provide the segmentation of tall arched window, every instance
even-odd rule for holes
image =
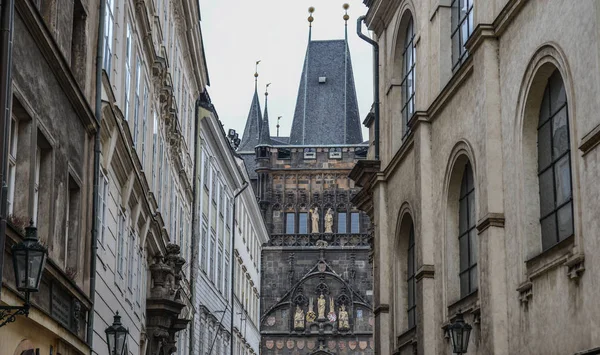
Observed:
[[[416,281],[415,277],[416,269],[415,246],[414,226],[411,224],[409,235],[409,238],[407,254],[407,288],[408,292],[407,303],[408,329],[413,328],[416,324]]]
[[[414,83],[415,76],[414,73],[416,52],[414,45],[414,37],[413,20],[410,18],[406,28],[403,55],[403,79],[401,85],[403,92],[403,105],[402,109],[403,125],[403,138],[409,133],[408,127],[408,123],[414,112],[415,81]]]
[[[478,251],[476,226],[475,219],[475,191],[473,175],[471,167],[467,162],[463,175],[461,185],[459,203],[459,249],[460,269],[459,273],[461,298],[466,296],[478,289],[478,272],[477,267]]]
[[[473,32],[473,0],[452,0],[451,7],[451,21],[452,61],[452,70],[454,71],[458,69],[462,63],[466,60],[468,53],[465,47],[465,43]]]
[[[573,234],[573,213],[570,156],[570,146],[567,104],[565,89],[560,73],[557,69],[549,78],[544,94],[540,110],[538,128],[538,170],[540,201],[540,219],[543,251],[547,249]]]

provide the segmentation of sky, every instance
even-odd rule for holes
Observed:
[[[314,6],[312,33],[312,40],[344,39],[343,2],[349,3],[348,36],[357,94],[361,124],[373,103],[372,47],[356,35],[356,19],[368,11],[360,0],[200,0],[202,32],[210,81],[209,94],[225,129],[233,128],[242,136],[254,90],[255,62],[261,60],[258,69],[258,89],[263,111],[265,85],[270,82],[268,106],[271,136],[276,136],[277,117],[282,116],[280,123],[280,136],[289,136],[308,39],[308,7]],[[367,138],[367,130],[363,127],[363,139]],[[363,33],[368,32],[363,25]]]

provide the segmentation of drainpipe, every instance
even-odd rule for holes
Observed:
[[[100,139],[102,108],[102,82],[103,60],[104,34],[104,21],[106,6],[105,0],[100,0],[97,47],[96,48],[96,72],[95,113],[95,117],[97,125],[97,129],[94,141],[94,167],[93,171],[94,177],[93,187],[92,226],[92,241],[90,271],[90,290],[91,308],[89,312],[87,328],[87,344],[93,350],[93,330],[95,314],[96,274],[97,263],[98,235],[98,225],[97,221],[98,211],[98,202],[100,166]]]
[[[235,225],[236,205],[236,201],[238,196],[249,186],[248,182],[244,180],[243,185],[238,192],[234,195],[232,212],[232,224],[233,232],[231,244],[231,294],[230,298],[232,303],[231,312],[230,337],[230,355],[234,355],[233,336],[234,338],[233,329],[234,325],[235,305],[234,294],[235,286],[235,274],[234,247],[236,227]]]
[[[8,151],[9,147],[8,142],[10,133],[12,98],[12,43],[14,24],[14,0],[4,0],[1,5],[0,14],[0,28],[1,36],[0,59],[0,87],[2,91],[2,95],[0,95],[0,126],[2,141],[0,145],[0,161],[1,165],[0,172],[0,243],[0,293],[1,295],[3,268],[4,263],[6,226],[8,209],[7,202],[8,187],[7,187]]]
[[[379,48],[378,43],[367,36],[361,32],[361,23],[364,21],[365,17],[364,15],[357,18],[357,33],[359,37],[367,42],[373,46],[374,64],[373,62],[374,90],[374,116],[375,114],[374,122],[375,126],[374,130],[375,140],[374,147],[375,145],[375,160],[379,160],[380,158],[379,135],[380,131],[379,124],[380,118],[379,85]]]
[[[192,240],[191,255],[192,255],[190,271],[190,286],[192,303],[194,308],[196,307],[195,298],[195,280],[197,276],[197,269],[196,265],[197,261],[196,253],[196,242],[199,242],[199,238],[195,238],[196,229],[199,222],[196,218],[197,195],[197,179],[199,175],[197,162],[199,153],[198,144],[199,122],[198,115],[201,101],[199,97],[195,102],[194,121],[194,152],[193,175],[192,192],[193,196],[192,205],[192,221],[191,234]],[[194,339],[195,321],[192,321],[190,327],[189,347],[190,353],[193,353]]]

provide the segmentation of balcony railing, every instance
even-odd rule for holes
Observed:
[[[324,246],[353,247],[369,247],[369,235],[365,233],[316,233],[312,234],[272,234],[267,246],[284,247],[301,247]]]

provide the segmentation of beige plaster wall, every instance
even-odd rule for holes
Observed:
[[[450,318],[449,306],[459,300],[456,269],[457,237],[448,221],[456,211],[448,203],[452,158],[462,149],[470,158],[476,180],[477,221],[484,221],[488,212],[504,214],[504,226],[493,226],[479,233],[479,257],[480,285],[474,308],[479,311],[465,317],[474,327],[469,354],[572,354],[598,345],[600,335],[594,331],[600,318],[599,283],[594,282],[600,265],[597,238],[600,190],[598,186],[600,149],[596,148],[583,156],[579,148],[583,137],[600,124],[598,96],[599,88],[598,22],[599,6],[596,1],[479,1],[475,0],[475,24],[490,24],[496,20],[505,6],[519,8],[508,20],[506,28],[497,38],[486,38],[471,54],[471,59],[462,66],[473,66],[464,72],[464,80],[453,90],[444,90],[456,81],[449,69],[450,58],[449,11],[441,1],[400,1],[388,23],[377,35],[381,48],[381,140],[382,176],[374,188],[376,251],[376,305],[390,304],[389,314],[381,313],[376,326],[383,334],[377,337],[379,354],[392,353],[398,345],[396,338],[407,330],[397,318],[405,315],[406,301],[395,294],[404,287],[406,275],[394,276],[394,263],[406,263],[395,247],[399,237],[401,210],[408,205],[415,227],[417,250],[417,269],[432,263],[434,270],[433,283],[424,278],[417,285],[419,354],[449,354],[450,346],[441,328]],[[523,155],[527,153],[522,131],[525,98],[529,91],[527,77],[534,77],[531,62],[540,48],[548,44],[564,56],[557,59],[567,90],[571,136],[572,181],[575,210],[575,236],[572,246],[565,251],[564,260],[537,276],[524,262],[538,253],[534,250],[539,244],[539,222],[530,218],[538,202],[525,197],[538,196],[524,180]],[[397,133],[399,103],[393,97],[395,49],[401,15],[408,9],[414,11],[417,54],[417,111],[424,111],[426,123],[416,124],[414,134],[403,143]],[[585,273],[579,278],[570,279],[566,261],[580,254],[584,256]],[[529,280],[533,284],[528,302],[521,302],[517,288]],[[447,94],[443,105],[436,105],[441,94]],[[546,258],[545,265],[557,260]]]

